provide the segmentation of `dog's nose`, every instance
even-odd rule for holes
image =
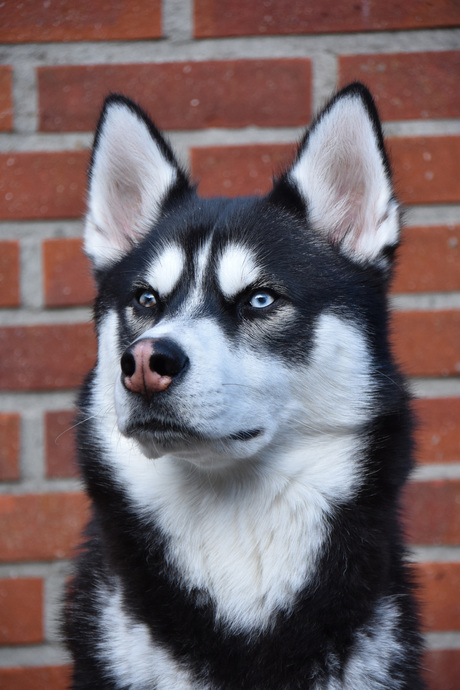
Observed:
[[[154,339],[146,338],[133,343],[123,354],[120,362],[122,373],[122,382],[128,390],[150,397],[155,393],[166,390],[174,379],[185,370],[189,362],[188,358],[179,346],[173,341],[169,339]]]

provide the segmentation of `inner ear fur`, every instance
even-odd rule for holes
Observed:
[[[362,84],[354,83],[339,92],[319,114],[305,136],[299,148],[296,159],[279,184],[285,189],[289,186],[300,201],[309,224],[314,231],[320,234],[351,258],[360,262],[370,262],[384,267],[399,239],[399,209],[393,190],[390,168],[384,145],[382,131],[377,111],[370,93]]]

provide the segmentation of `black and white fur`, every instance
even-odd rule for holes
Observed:
[[[120,95],[108,97],[98,126],[91,165],[85,247],[92,260],[99,289],[95,310],[99,346],[97,362],[80,395],[79,451],[82,471],[94,514],[68,595],[65,633],[75,662],[73,688],[156,690],[222,689],[400,690],[422,688],[419,672],[420,642],[399,524],[398,499],[411,465],[411,426],[406,389],[389,350],[386,292],[399,236],[399,216],[377,113],[366,87],[355,83],[338,93],[308,130],[294,162],[265,198],[201,200],[161,135],[139,107]],[[154,388],[144,381],[131,388],[133,353],[140,343],[160,354],[146,373],[163,387]],[[174,372],[157,362],[181,360]]]

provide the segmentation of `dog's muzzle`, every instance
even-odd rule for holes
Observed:
[[[120,362],[122,373],[121,378],[123,384],[129,391],[143,395],[149,399],[155,394],[166,390],[175,379],[184,373],[189,364],[189,359],[178,345],[173,340],[164,338],[160,339],[145,338],[135,342],[126,349],[121,358]]]

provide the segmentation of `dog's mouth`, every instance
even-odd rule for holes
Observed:
[[[162,419],[153,418],[146,421],[132,423],[126,430],[125,434],[130,437],[141,437],[145,438],[150,436],[157,441],[173,440],[174,439],[179,440],[180,439],[193,441],[194,440],[201,440],[202,436],[195,431],[183,425],[176,424],[170,421],[160,420]]]
[[[143,440],[150,438],[156,442],[167,446],[185,442],[190,445],[194,443],[208,443],[217,440],[224,441],[248,441],[254,439],[262,433],[262,429],[254,429],[242,430],[217,439],[197,431],[186,426],[174,423],[168,420],[164,420],[153,418],[148,420],[131,424],[125,431],[125,435],[129,437],[139,438]]]

